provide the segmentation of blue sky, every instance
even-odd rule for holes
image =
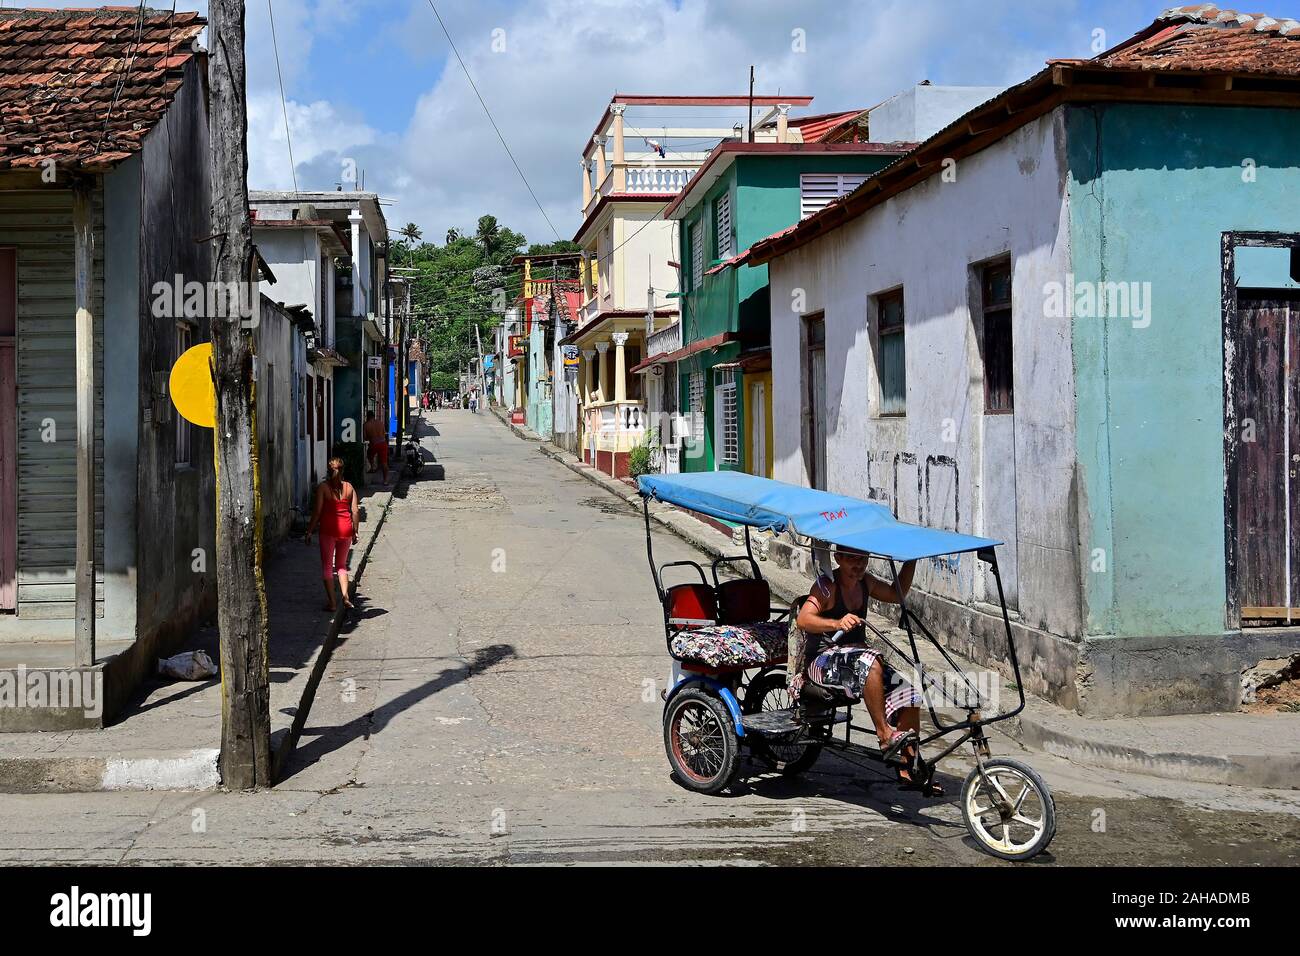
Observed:
[[[1097,30],[1109,47],[1151,22],[1167,4],[1124,0],[651,0],[435,0],[483,96],[560,236],[569,239],[578,223],[580,150],[613,92],[742,93],[750,63],[756,65],[758,91],[814,95],[810,113],[869,106],[923,79],[946,84],[1009,85],[1033,75],[1047,58],[1091,55]],[[468,227],[488,211],[536,241],[554,237],[505,154],[441,32],[427,0],[272,0],[300,188],[334,188],[348,159],[365,170],[366,185],[394,202],[386,211],[393,228],[414,220],[430,238],[443,236],[448,226]],[[288,188],[292,183],[266,0],[247,0],[251,187]],[[41,0],[40,5],[87,6],[87,0]],[[806,52],[792,50],[794,30],[804,31]],[[178,0],[179,8],[204,10],[203,0]]]

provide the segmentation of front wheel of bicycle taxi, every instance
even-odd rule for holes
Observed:
[[[971,835],[982,850],[999,859],[1024,862],[1042,852],[1052,841],[1056,828],[1054,803],[1047,785],[1036,771],[1022,762],[1008,758],[994,758],[983,761],[983,774],[977,766],[967,778],[962,789],[961,802],[964,820]]]
[[[679,691],[670,701],[664,714],[664,738],[666,751],[675,779],[689,789],[706,794],[717,794],[728,786],[738,769],[739,743],[730,711],[719,698],[699,687],[690,687]]]

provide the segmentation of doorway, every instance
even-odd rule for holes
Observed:
[[[1300,379],[1300,288],[1238,287],[1235,246],[1263,246],[1291,248],[1291,279],[1300,285],[1297,263],[1300,236],[1273,234],[1229,234],[1225,239],[1225,391],[1226,531],[1228,594],[1228,626],[1286,626],[1300,623]]]

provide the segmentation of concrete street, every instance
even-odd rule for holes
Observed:
[[[323,681],[286,781],[264,793],[114,793],[0,797],[0,862],[205,863],[319,862],[324,863],[851,863],[998,865],[968,840],[955,799],[968,764],[961,758],[945,764],[947,797],[929,802],[827,754],[803,779],[751,775],[729,796],[699,797],[672,783],[663,749],[659,693],[670,670],[639,515],[513,435],[488,413],[436,412],[426,445],[445,467],[446,481],[417,481],[393,507],[361,584],[364,617],[337,650]],[[1095,770],[1023,751],[999,736],[994,751],[1022,757],[1043,773],[1056,794],[1059,832],[1054,845],[1032,865],[1300,863],[1300,793],[1195,785]],[[688,544],[656,531],[659,560],[699,558]]]

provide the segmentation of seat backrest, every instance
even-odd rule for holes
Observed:
[[[735,579],[720,583],[717,589],[719,609],[719,622],[725,624],[740,625],[768,621],[771,615],[771,594],[768,582],[761,579]]]
[[[667,590],[665,598],[665,606],[669,619],[699,620],[716,622],[718,612],[718,598],[712,586],[702,583],[684,583],[672,587]]]

